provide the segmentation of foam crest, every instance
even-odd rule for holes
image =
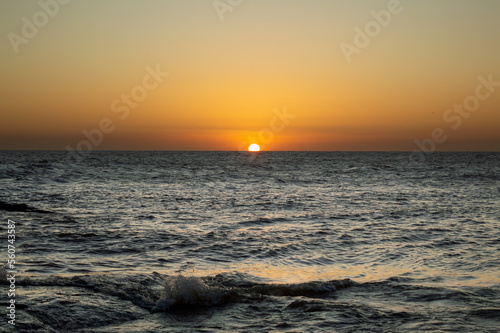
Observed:
[[[175,306],[190,305],[211,306],[221,304],[228,301],[232,293],[232,290],[215,286],[208,286],[202,279],[195,277],[187,277],[180,275],[178,276],[168,277],[165,279],[164,288],[162,292],[160,300],[156,304],[153,311],[165,311]]]

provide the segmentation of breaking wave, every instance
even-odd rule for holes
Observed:
[[[229,320],[235,331],[242,316],[258,325],[259,317],[264,316],[278,321],[285,312],[294,316],[306,316],[310,313],[318,313],[335,319],[338,313],[343,314],[356,325],[358,319],[369,318],[367,329],[382,317],[398,327],[408,320],[418,322],[422,315],[421,310],[415,312],[411,309],[421,307],[423,303],[434,301],[445,307],[440,314],[450,327],[454,327],[454,318],[457,304],[472,303],[484,299],[484,294],[494,299],[500,296],[498,287],[473,289],[466,292],[458,292],[452,289],[420,286],[413,285],[415,281],[393,278],[384,281],[360,283],[347,279],[284,284],[261,283],[239,273],[200,277],[179,275],[174,276],[155,273],[149,274],[98,274],[71,276],[21,277],[16,281],[25,294],[18,308],[20,322],[16,329],[20,332],[47,331],[111,332],[129,331],[135,327],[148,331],[161,331],[166,319],[172,326],[171,318],[175,319],[180,332],[190,327],[182,324],[186,316],[202,318],[220,313],[225,320],[217,324],[219,329],[223,329]],[[485,321],[485,328],[496,324],[499,311],[498,302],[483,302],[482,307],[470,311],[464,308],[462,315],[474,318],[473,326],[479,320]],[[390,303],[409,304],[408,306],[395,306]],[[267,331],[269,324],[259,331]],[[390,301],[380,302],[381,297]],[[5,295],[1,295],[0,299],[5,300]],[[52,318],[62,318],[56,321]]]

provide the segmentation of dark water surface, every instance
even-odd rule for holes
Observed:
[[[64,152],[0,152],[0,202],[2,262],[7,262],[7,218],[16,221],[16,258],[18,273],[16,281],[16,332],[431,332],[498,332],[500,328],[500,153],[434,153],[418,164],[408,153],[341,153],[263,152],[258,154],[223,152],[95,152],[80,161],[66,162]],[[0,329],[10,331],[4,306]],[[0,300],[6,306],[8,285],[3,285]]]

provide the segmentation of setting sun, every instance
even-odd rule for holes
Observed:
[[[254,143],[255,144],[252,144],[249,146],[248,151],[252,152],[256,152],[260,151],[260,146]]]

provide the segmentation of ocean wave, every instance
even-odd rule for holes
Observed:
[[[343,318],[341,324],[353,328],[362,320],[369,321],[367,328],[381,320],[397,327],[405,322],[421,323],[422,316],[431,317],[436,316],[434,303],[443,308],[437,315],[450,327],[454,327],[453,317],[466,316],[476,323],[486,320],[492,322],[485,327],[493,326],[500,312],[498,300],[499,288],[478,288],[460,291],[450,288],[417,286],[418,281],[407,278],[391,278],[383,281],[363,283],[345,279],[284,284],[263,283],[251,275],[240,273],[227,273],[202,277],[162,274],[154,272],[150,274],[97,274],[70,276],[54,276],[20,277],[15,281],[24,294],[18,308],[20,321],[19,332],[48,331],[111,332],[107,329],[113,326],[113,332],[129,331],[130,327],[151,327],[150,331],[155,331],[159,327],[177,327],[181,332],[186,316],[199,319],[217,317],[218,312],[226,325],[230,321],[234,332],[240,321],[236,318],[244,318],[247,323],[258,322],[258,318],[279,319],[284,314],[295,320],[290,327],[300,328],[301,317],[316,320]],[[477,308],[462,308],[461,304],[474,304],[482,299],[482,306]],[[263,326],[262,331],[269,331],[274,326],[269,323]]]
[[[12,212],[24,212],[45,213],[52,213],[52,212],[40,209],[35,208],[26,204],[11,203],[5,202],[0,200],[0,210],[2,210]]]
[[[469,179],[477,179],[496,180],[500,180],[500,175],[496,174],[475,173],[474,173],[465,173],[461,175],[462,178]]]
[[[288,219],[284,218],[264,218],[260,217],[262,218],[253,219],[239,222],[239,224],[244,225],[267,225],[275,223],[284,222],[290,221]]]
[[[343,280],[319,281],[314,281],[296,284],[259,284],[252,287],[247,291],[255,293],[262,295],[281,296],[300,296],[309,297],[328,296],[332,293],[340,289],[346,288],[355,284],[351,279],[345,279]]]
[[[201,277],[177,275],[172,276],[155,273],[149,274],[140,274],[126,275],[110,274],[66,276],[36,277],[23,277],[18,281],[20,285],[27,286],[76,287],[89,289],[96,292],[118,297],[130,301],[139,306],[154,311],[166,311],[172,308],[186,305],[207,306],[219,305],[229,302],[238,302],[250,298],[270,296],[280,296],[327,297],[336,291],[352,286],[354,282],[349,279],[285,284],[259,283],[250,280],[238,279],[222,274],[214,276]],[[5,280],[5,273],[2,269],[2,280]]]
[[[299,283],[266,283],[258,282],[255,277],[237,273],[230,274],[226,273],[202,277],[178,275],[167,275],[154,272],[150,274],[97,274],[66,276],[55,276],[21,277],[17,280],[19,285],[33,287],[73,287],[89,289],[95,292],[118,297],[133,303],[148,310],[165,311],[177,306],[192,305],[211,307],[229,302],[243,302],[249,299],[271,297],[301,297],[318,299],[333,297],[336,292],[351,288],[365,292],[396,292],[408,301],[415,302],[427,302],[441,300],[470,301],[471,297],[489,298],[500,295],[499,287],[470,288],[470,290],[458,290],[453,288],[426,286],[422,284],[417,280],[405,277],[394,277],[376,282],[356,282],[350,279],[339,279],[323,281],[310,281]],[[0,267],[1,282],[6,283],[5,267]]]

